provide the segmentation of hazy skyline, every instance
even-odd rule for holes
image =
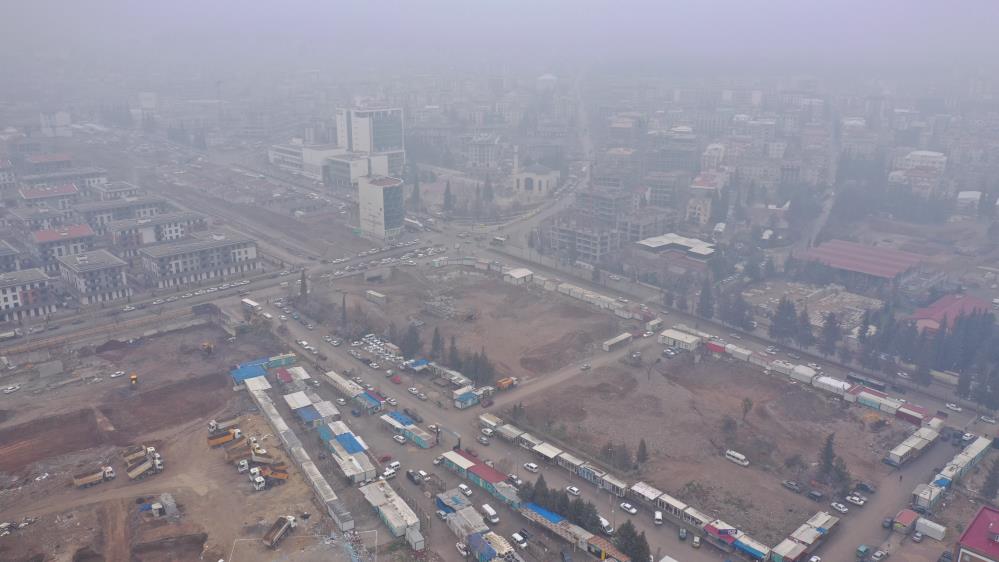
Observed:
[[[10,65],[35,56],[87,65],[100,58],[102,67],[140,63],[151,67],[179,60],[236,63],[283,63],[295,66],[324,66],[365,56],[374,62],[423,60],[436,65],[480,59],[543,63],[548,61],[680,65],[704,63],[767,69],[811,67],[816,73],[838,67],[915,69],[990,64],[999,44],[991,25],[999,19],[999,3],[980,0],[952,3],[937,3],[890,0],[881,2],[735,1],[666,1],[486,2],[433,1],[333,2],[294,0],[281,3],[183,0],[137,4],[119,1],[71,2],[64,0],[44,0],[10,7],[0,26],[0,44]]]

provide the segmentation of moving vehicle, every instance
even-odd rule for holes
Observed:
[[[491,506],[487,504],[483,504],[481,507],[484,518],[490,523],[495,524],[499,523],[500,519],[498,514]]]
[[[535,473],[539,472],[540,469],[538,465],[532,462],[528,462],[523,465],[524,468],[530,472]]]
[[[3,394],[11,394],[20,390],[20,385],[14,384],[16,385],[11,385],[4,388],[3,390]]]
[[[947,409],[956,412],[962,412],[963,408],[958,405],[954,403],[946,403],[945,406]]]
[[[832,502],[830,505],[833,509],[842,514],[848,513],[848,508],[844,505],[840,503],[836,502]]]
[[[663,523],[663,516],[662,511],[656,510],[654,513],[653,518],[655,526],[656,525],[662,525]]]
[[[277,548],[281,542],[297,525],[296,517],[289,515],[279,517],[267,532],[263,539],[264,544],[271,548]]]
[[[580,496],[581,492],[580,489],[574,486],[567,486],[565,489],[567,493],[573,496]]]
[[[637,514],[638,510],[632,504],[625,502],[621,502],[620,506],[622,510],[632,515]]]
[[[472,495],[472,491],[469,486],[463,483],[458,484],[458,489],[466,496],[470,496]]]
[[[983,422],[991,424],[996,424],[997,420],[994,418],[987,416],[983,415],[978,419]]]
[[[614,535],[615,529],[611,525],[609,521],[601,516],[598,516],[600,525],[603,532],[608,535]]]
[[[726,450],[724,457],[728,460],[740,466],[745,467],[750,465],[749,460],[745,456],[738,452],[733,450]]]

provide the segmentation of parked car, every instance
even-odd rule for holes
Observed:
[[[405,445],[407,441],[405,437],[401,435],[395,435],[392,439],[401,445]]]
[[[472,491],[469,486],[463,483],[458,484],[458,489],[467,497],[472,495]]]
[[[693,548],[700,548],[701,544],[701,540],[700,536],[694,536],[692,540],[691,545]]]
[[[845,497],[845,501],[859,507],[864,505],[866,503],[866,499],[854,495],[850,495]]]
[[[581,492],[580,489],[574,486],[568,486],[565,488],[567,493],[573,496],[580,496]]]
[[[982,415],[979,419],[983,422],[991,424],[996,424],[997,420],[994,418],[988,416]]]
[[[460,542],[456,542],[456,548],[459,553],[464,557],[466,557],[469,555],[469,551],[467,547],[464,543]]]
[[[679,530],[679,540],[684,541],[687,539],[688,533],[687,529],[683,527],[682,526]]]
[[[887,552],[879,550],[876,550],[871,557],[871,562],[879,562],[886,559],[888,556]]]
[[[625,502],[621,502],[620,506],[622,510],[632,515],[637,514],[638,510],[632,504]]]
[[[18,391],[20,389],[20,385],[14,384],[16,385],[11,385],[4,388],[3,391],[4,394],[11,394]]]
[[[954,403],[948,403],[944,405],[947,409],[956,412],[962,412],[963,408],[958,405]]]
[[[824,494],[817,490],[810,490],[807,495],[809,499],[817,502],[822,500],[824,498]]]
[[[836,502],[832,502],[830,505],[833,509],[842,514],[848,513],[848,508],[844,505],[840,503]]]
[[[795,493],[801,493],[801,487],[797,482],[789,480],[785,480],[782,482],[782,486],[789,490],[793,491]]]
[[[490,442],[488,438],[481,435],[477,437],[476,441],[481,444],[485,446],[489,446]]]
[[[539,472],[540,469],[538,465],[532,462],[528,462],[523,465],[524,468],[530,472],[535,473]]]
[[[912,541],[917,543],[922,542],[922,541],[924,537],[922,533],[918,531],[916,531],[912,533],[911,538]]]
[[[874,485],[861,481],[856,484],[855,489],[859,491],[869,493],[871,494],[876,493],[877,489]]]
[[[894,523],[894,519],[891,517],[885,517],[882,521],[882,527],[885,529],[891,529]]]

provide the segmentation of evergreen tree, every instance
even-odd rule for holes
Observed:
[[[798,327],[795,336],[795,340],[800,348],[808,348],[815,344],[815,337],[813,333],[809,314],[806,307],[800,311],[798,318]]]
[[[443,357],[444,349],[444,342],[439,330],[439,327],[435,326],[432,338],[430,354],[430,358],[435,361],[439,360]]]
[[[782,343],[792,340],[797,330],[797,315],[794,304],[787,296],[782,297],[772,318],[769,330],[769,336]]]
[[[710,319],[714,317],[714,301],[713,286],[711,282],[710,277],[706,277],[703,283],[697,307],[697,314],[703,318]]]
[[[620,551],[630,557],[632,561],[640,562],[649,560],[650,550],[647,539],[643,533],[639,534],[632,523],[629,519],[616,530],[615,544]]]
[[[825,316],[819,340],[819,351],[826,356],[832,356],[836,351],[836,347],[842,336],[842,332],[839,320],[837,316],[834,312],[828,312]]]
[[[415,325],[410,324],[405,334],[402,339],[400,346],[403,356],[410,358],[416,357],[421,352],[422,344],[418,330]]]
[[[449,213],[454,210],[454,198],[451,189],[450,182],[451,181],[447,180],[443,197],[443,207],[444,211]]]
[[[826,439],[820,454],[819,462],[820,474],[827,476],[831,474],[833,470],[836,457],[834,446],[835,433],[830,433]]]
[[[620,469],[625,470],[633,468],[633,459],[629,448],[625,443],[621,443],[619,446],[615,446],[614,451],[614,464]]]
[[[544,476],[540,474],[534,484],[534,502],[542,506],[550,505],[549,502],[551,492],[547,486]]]
[[[452,335],[450,339],[450,344],[447,363],[450,368],[459,371],[461,370],[462,364],[459,351],[456,342],[456,338]]]
[[[639,464],[643,464],[648,461],[649,457],[646,442],[644,438],[640,439],[640,440],[636,454],[636,462]]]

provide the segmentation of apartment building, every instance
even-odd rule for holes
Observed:
[[[93,193],[100,201],[109,201],[122,199],[139,197],[145,194],[145,190],[129,182],[121,181],[114,181],[101,185],[96,185],[91,188]]]
[[[107,183],[107,171],[101,168],[91,167],[76,167],[68,169],[39,174],[24,175],[20,177],[20,182],[25,185],[31,187],[72,184],[76,185],[82,196],[88,197],[93,187]]]
[[[128,219],[110,222],[107,226],[107,234],[116,252],[124,258],[130,258],[136,256],[140,248],[159,243],[178,240],[207,228],[207,221],[205,216],[191,211],[180,211],[160,214],[148,218]]]
[[[64,211],[70,210],[80,199],[80,192],[75,184],[62,184],[64,185],[28,186],[23,187],[18,190],[18,205],[31,208],[44,207]]]
[[[75,208],[76,213],[99,235],[104,235],[110,223],[123,220],[149,218],[165,212],[170,209],[170,205],[162,198],[155,196],[140,196],[78,204]]]
[[[213,235],[208,237],[172,242],[140,249],[143,276],[147,284],[159,288],[175,287],[215,279],[247,275],[256,271],[260,267],[255,239],[233,235],[226,236]]]
[[[15,271],[21,269],[21,252],[5,240],[0,240],[0,273]]]
[[[41,207],[36,208],[18,207],[8,209],[6,218],[8,226],[14,230],[22,232],[30,232],[40,230],[54,229],[65,224],[70,224],[74,222],[72,211],[62,211]]]
[[[64,286],[77,300],[81,306],[94,305],[126,298],[131,295],[131,290],[128,286],[126,272],[127,263],[106,250],[101,249],[57,258],[60,274]]]
[[[93,249],[96,239],[96,234],[87,224],[75,224],[48,230],[40,230],[32,233],[33,254],[40,267],[50,274],[58,274],[58,264],[57,259],[64,256],[76,255]]]
[[[24,320],[31,318],[43,317],[54,312],[56,308],[54,296],[52,292],[51,279],[40,268],[32,268],[0,274],[0,321],[8,322]]]
[[[5,205],[13,202],[17,194],[17,176],[12,161],[5,159],[0,159],[0,200]]]
[[[359,200],[360,226],[363,234],[378,240],[388,240],[399,236],[403,230],[405,215],[403,185],[403,180],[394,177],[382,176],[366,176],[359,179]]]

